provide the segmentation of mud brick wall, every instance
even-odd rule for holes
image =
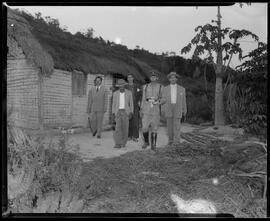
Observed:
[[[72,95],[72,126],[75,127],[87,127],[88,123],[86,109],[87,111],[87,82],[86,83],[86,91],[85,95],[80,96],[76,95]],[[83,72],[76,71],[76,72],[81,73]],[[71,94],[72,92],[72,86],[71,88]],[[72,78],[72,73],[71,75],[71,80]],[[86,80],[87,81],[87,78]]]
[[[12,109],[11,115],[7,117],[7,123],[16,126],[24,128],[33,129],[39,129],[38,114],[38,76],[39,70],[32,64],[27,60],[21,49],[13,39],[9,38],[7,40],[7,44],[9,48],[7,59],[7,107],[9,111],[11,107]]]
[[[39,96],[42,97],[41,111],[43,115],[43,123],[45,128],[68,127],[88,127],[88,123],[86,111],[88,100],[88,91],[93,86],[96,75],[92,74],[87,74],[87,80],[86,95],[80,96],[72,95],[72,72],[55,69],[50,77],[42,77],[41,89],[39,92],[39,79],[38,77],[39,69],[37,68],[27,60],[22,50],[14,39],[8,37],[8,48],[9,46],[7,73],[7,100],[8,108],[13,107],[13,112],[7,122],[12,124],[26,128],[35,129],[39,129],[40,125],[39,126],[38,112]],[[105,75],[101,84],[105,85],[108,94],[107,103],[107,112],[105,113],[103,122],[104,126],[109,124],[111,113],[112,90],[111,90],[113,79],[111,75]]]
[[[56,68],[50,77],[44,77],[42,86],[43,106],[43,116],[44,126],[46,127],[71,126],[71,106],[72,102],[71,85],[71,74],[70,72],[57,69]]]

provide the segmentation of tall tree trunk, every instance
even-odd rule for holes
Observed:
[[[207,90],[208,90],[207,86],[207,82],[206,71],[207,66],[205,63],[204,70],[204,76],[205,88],[205,92],[207,95]]]
[[[224,117],[224,113],[223,94],[222,75],[222,50],[221,45],[222,47],[221,36],[221,32],[220,34],[221,27],[221,23],[220,6],[218,6],[218,13],[217,15],[218,21],[217,21],[219,33],[218,40],[218,45],[217,60],[217,64],[215,72],[216,72],[216,80],[215,99],[215,125],[223,125],[225,124]]]
[[[216,80],[215,97],[215,125],[224,125],[224,111],[223,96],[223,92],[222,77],[218,77],[217,75]]]

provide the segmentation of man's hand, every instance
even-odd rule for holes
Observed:
[[[115,122],[115,115],[116,114],[112,113],[112,122]]]
[[[112,114],[112,130],[115,131],[116,123],[115,118],[115,114]]]
[[[186,118],[186,115],[182,115],[181,119],[181,123],[185,122]]]
[[[140,118],[142,119],[143,118],[143,114],[141,110],[140,109],[139,115],[140,113]]]
[[[129,113],[129,120],[132,118],[133,114],[131,113]]]

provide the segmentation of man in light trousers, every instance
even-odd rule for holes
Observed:
[[[114,148],[121,148],[125,147],[127,143],[128,137],[129,120],[132,116],[134,108],[133,105],[133,101],[132,92],[129,90],[125,89],[126,84],[128,84],[124,81],[126,80],[120,79],[117,84],[116,86],[120,88],[119,89],[113,93],[112,114],[115,121],[116,122],[114,134],[113,133],[115,144]]]
[[[167,75],[170,82],[170,84],[164,88],[164,93],[163,95],[166,101],[164,105],[164,112],[166,119],[167,125],[168,145],[176,144],[180,143],[180,136],[181,118],[185,116],[186,116],[187,111],[186,100],[186,92],[185,88],[177,84],[177,78],[179,78],[179,76],[176,72],[172,72]]]

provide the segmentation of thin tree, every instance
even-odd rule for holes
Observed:
[[[215,125],[224,125],[225,123],[224,113],[223,94],[223,79],[226,74],[232,58],[234,55],[238,54],[238,57],[241,61],[242,57],[242,50],[239,43],[238,44],[239,39],[249,36],[257,42],[259,40],[258,36],[249,31],[243,29],[239,30],[228,28],[221,29],[221,21],[220,6],[218,6],[217,11],[217,20],[212,20],[211,22],[217,25],[208,24],[201,26],[196,27],[195,30],[197,33],[188,45],[181,49],[181,54],[190,52],[192,46],[196,46],[193,55],[194,57],[198,57],[202,55],[206,55],[205,61],[213,65],[216,75],[215,100]],[[222,45],[222,39],[226,38],[230,39]],[[216,56],[216,62],[214,62],[214,56]]]

